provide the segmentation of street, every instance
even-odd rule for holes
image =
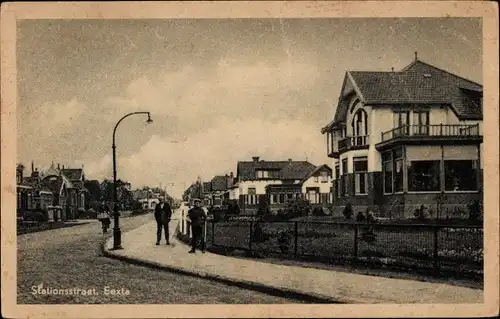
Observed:
[[[262,304],[279,303],[296,303],[296,300],[286,299],[222,284],[199,278],[191,277],[134,265],[101,256],[100,245],[105,237],[111,236],[112,228],[107,235],[102,235],[100,222],[94,222],[84,225],[23,235],[18,236],[17,274],[18,304],[151,304],[202,303],[206,304],[217,303],[258,303]],[[126,231],[133,229],[151,220],[152,216],[148,214],[119,220],[123,236],[126,236]],[[96,291],[93,295],[73,294],[42,294],[33,292],[44,290],[37,289],[38,285],[49,292],[54,289],[83,289]],[[154,245],[155,234],[151,233],[151,244]],[[165,246],[165,253],[168,253],[168,246]]]

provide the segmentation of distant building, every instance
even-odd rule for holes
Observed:
[[[238,203],[242,214],[256,214],[260,203],[264,201],[268,203],[271,211],[275,211],[284,207],[288,201],[298,198],[303,198],[308,200],[313,204],[327,207],[331,202],[330,187],[322,187],[323,183],[331,186],[331,169],[325,165],[318,167],[307,161],[294,161],[290,159],[286,161],[269,161],[259,160],[259,157],[253,157],[251,161],[240,161],[237,165],[237,173],[234,186],[228,189],[229,197],[238,196]],[[326,172],[326,182],[322,182],[318,177]]]
[[[423,204],[430,206],[433,217],[451,217],[474,200],[482,201],[482,90],[482,85],[453,74],[416,59],[401,71],[376,72],[364,71],[347,71],[344,80],[333,121],[321,130],[327,136],[327,154],[333,159],[334,175],[333,189],[335,213],[339,215],[347,203],[351,203],[356,212],[370,207],[382,216],[393,218],[413,217],[415,210]]]
[[[18,164],[16,172],[18,188],[17,197],[18,215],[22,215],[22,212],[37,209],[46,211],[52,209],[59,211],[60,218],[64,220],[77,218],[79,210],[85,210],[87,191],[84,186],[85,177],[82,169],[60,168],[59,163],[56,169],[53,163],[45,172],[41,173],[37,170],[32,162],[32,171],[30,176],[24,176],[24,165]]]

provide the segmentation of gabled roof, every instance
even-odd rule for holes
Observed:
[[[83,175],[83,169],[79,168],[77,169],[63,169],[61,170],[64,175],[70,180],[72,181],[81,180]]]
[[[301,180],[301,183],[305,181],[316,174],[318,172],[324,169],[328,170],[331,174],[333,172],[331,168],[328,165],[324,164],[322,165],[320,165],[315,168]]]
[[[377,72],[365,71],[347,71],[344,80],[344,86],[347,81],[351,82],[359,98],[366,104],[375,106],[379,105],[398,104],[429,103],[448,104],[460,119],[482,119],[482,106],[472,100],[466,91],[473,92],[480,97],[482,93],[482,85],[431,65],[417,59],[400,71]],[[333,123],[345,121],[349,100],[344,98],[340,98],[333,122],[323,129],[323,133],[332,128]]]
[[[237,176],[242,180],[256,180],[256,170],[273,170],[278,171],[278,175],[279,179],[285,180],[287,179],[300,180],[316,167],[307,161],[240,161],[237,165]]]

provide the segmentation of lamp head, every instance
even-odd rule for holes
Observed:
[[[147,121],[145,122],[148,124],[154,123],[153,122],[153,121],[150,116],[150,113],[147,113],[148,117]]]

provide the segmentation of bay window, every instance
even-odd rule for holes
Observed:
[[[444,164],[445,178],[445,191],[474,191],[478,189],[477,176],[477,160],[445,160]]]
[[[254,188],[248,188],[248,195],[246,195],[246,204],[253,205],[257,204],[257,200],[256,189]]]
[[[389,194],[393,192],[393,167],[392,156],[392,152],[387,152],[382,154],[383,172],[384,193]]]
[[[342,162],[342,195],[344,196],[348,195],[348,164],[347,159],[343,159]]]
[[[336,191],[334,195],[334,197],[339,198],[341,197],[341,191],[340,174],[340,168],[338,164],[336,165],[335,166],[335,187]]]
[[[410,161],[408,167],[408,191],[440,191],[440,161]]]
[[[285,194],[279,194],[279,203],[285,203]]]
[[[394,192],[402,192],[403,190],[403,151],[400,147],[399,149],[394,150],[394,168],[393,172],[394,180]]]
[[[368,165],[367,157],[357,157],[353,159],[354,173],[355,176],[354,185],[355,194],[367,194],[367,177]]]
[[[271,204],[275,204],[278,203],[278,195],[276,194],[272,194],[271,197]]]

